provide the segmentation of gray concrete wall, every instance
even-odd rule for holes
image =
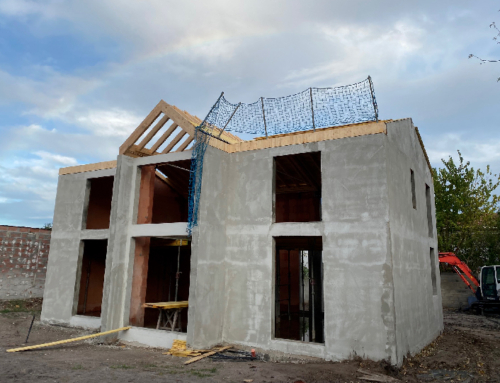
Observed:
[[[207,249],[208,239],[197,243],[197,261],[200,265],[202,258],[210,262],[214,251],[225,254],[225,269],[223,341],[298,354],[317,356],[337,360],[356,354],[377,360],[395,357],[394,322],[392,310],[392,282],[387,243],[388,208],[385,161],[385,135],[375,135],[263,150],[238,153],[216,158],[214,149],[209,150],[205,157],[203,195],[200,207],[201,212],[211,208],[211,204],[224,202],[227,206],[227,214],[225,232],[227,244],[224,250],[223,227],[212,227],[209,233],[208,228],[216,223],[213,218],[223,220],[223,205],[218,213],[200,217],[200,231],[214,238],[215,249]],[[325,327],[326,341],[324,345],[275,339],[273,335],[274,285],[274,253],[273,236],[323,236],[325,312]],[[323,221],[308,223],[272,223],[273,156],[322,151],[323,193]],[[226,173],[226,193],[206,187],[206,178],[219,177],[218,173]],[[197,286],[206,288],[198,279]],[[201,271],[207,267],[197,269],[199,279]],[[203,302],[197,297],[195,305]]]
[[[44,297],[41,320],[52,323],[69,323],[72,316],[76,313],[77,295],[81,270],[82,244],[82,239],[107,239],[109,230],[83,230],[84,216],[85,207],[88,202],[89,190],[87,183],[88,179],[115,175],[115,169],[90,172],[65,175],[59,176],[50,248],[45,286]]]
[[[388,143],[386,147],[387,159],[387,173],[390,219],[388,230],[392,260],[394,287],[397,350],[397,364],[402,363],[402,358],[408,353],[414,354],[433,340],[443,330],[442,306],[441,301],[437,241],[435,220],[433,181],[411,120],[406,119],[393,122],[387,124],[387,133]],[[433,227],[433,236],[429,237],[425,188],[425,184],[431,187]],[[436,274],[437,294],[432,293],[430,247],[434,248]],[[410,169],[414,170],[416,198],[416,209],[413,208],[411,188]]]
[[[231,190],[228,186],[230,182],[228,169],[230,155],[208,146],[203,167],[203,174],[208,174],[202,178],[202,190],[207,192],[202,192],[201,197],[199,215],[199,226],[195,228],[193,235],[191,262],[191,270],[189,300],[188,336],[187,341],[193,348],[206,348],[221,342],[223,338],[222,334],[227,285],[225,284],[227,241],[226,232],[228,199],[230,198]]]

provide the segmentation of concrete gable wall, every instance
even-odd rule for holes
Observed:
[[[439,271],[437,258],[438,252],[435,225],[434,192],[432,178],[411,120],[408,119],[387,123],[387,177],[389,188],[390,226],[390,236],[395,295],[397,348],[397,363],[402,363],[402,358],[408,353],[415,353],[419,351],[436,337],[443,328]],[[432,214],[434,227],[432,238],[428,234],[428,228],[425,184],[431,187]],[[431,276],[430,247],[434,248],[436,273],[437,294],[433,296]],[[410,168],[414,171],[417,209],[413,209],[411,189]]]

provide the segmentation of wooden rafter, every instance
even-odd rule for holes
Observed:
[[[179,147],[174,151],[178,152],[186,150],[190,143],[194,140],[195,128],[201,124],[202,120],[191,114],[161,100],[155,107],[120,147],[119,154],[123,154],[135,157],[140,157],[161,154],[172,152],[177,145]],[[242,142],[242,140],[228,133],[223,133],[226,142]],[[164,133],[160,135],[160,131],[169,120],[173,122]],[[167,146],[160,152],[157,150],[166,142],[168,142]],[[174,136],[172,135],[178,128],[182,130]],[[153,127],[152,124],[160,117],[158,121]],[[146,149],[149,143],[151,145],[150,149]],[[141,141],[137,142],[141,137],[143,137]]]

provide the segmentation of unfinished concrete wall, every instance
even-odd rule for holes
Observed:
[[[42,229],[35,228],[8,226],[0,226],[0,299],[13,299],[36,298],[42,297],[44,288],[47,265],[50,243],[51,231]]]
[[[232,193],[228,186],[230,182],[229,176],[235,176],[229,173],[229,161],[230,155],[208,146],[203,166],[204,176],[202,180],[202,190],[199,214],[199,226],[195,228],[193,235],[191,262],[191,278],[189,300],[188,334],[187,338],[188,344],[196,348],[206,348],[223,341],[223,328],[224,312],[227,288],[226,277],[226,254],[227,250],[226,223],[228,201]]]
[[[418,352],[435,338],[443,329],[442,309],[439,273],[437,239],[435,224],[435,214],[433,181],[411,119],[406,119],[393,122],[387,124],[387,180],[389,187],[389,203],[390,219],[388,234],[392,256],[392,272],[394,280],[394,289],[397,347],[397,363],[401,363],[405,354]],[[431,188],[432,228],[430,236],[428,223],[426,193],[426,184]],[[431,273],[432,269],[430,253],[430,248],[434,248],[434,267],[436,271],[436,290],[434,292]],[[414,174],[416,205],[413,208],[411,181],[411,170]]]
[[[110,169],[90,172],[64,175],[59,177],[54,215],[53,226],[44,295],[44,301],[41,318],[43,321],[57,323],[69,323],[72,316],[76,314],[81,273],[81,260],[83,253],[83,239],[107,239],[109,230],[84,230],[86,209],[88,205],[90,185],[87,179],[111,176],[115,174],[115,169]]]
[[[388,254],[388,210],[384,144],[387,138],[383,135],[376,135],[301,145],[215,156],[215,149],[207,151],[205,158],[202,201],[200,211],[215,209],[214,203],[227,205],[227,219],[223,214],[226,206],[222,206],[211,215],[200,217],[200,236],[194,244],[198,264],[206,264],[217,254],[217,264],[221,265],[220,254],[225,253],[225,268],[223,341],[298,354],[323,357],[329,359],[344,359],[356,353],[374,359],[395,358],[395,341],[392,302],[392,279]],[[273,236],[323,236],[325,315],[325,345],[275,339],[273,334],[274,288],[274,249]],[[321,151],[323,193],[323,221],[306,223],[272,223],[273,189],[273,157],[282,155]],[[222,179],[206,181],[221,173],[226,175],[225,192],[220,189]],[[216,285],[212,277],[205,283],[197,282],[198,289]],[[205,268],[193,267],[198,279]],[[218,223],[225,221],[225,240],[223,227],[213,227]],[[221,325],[218,319],[212,327],[216,329]],[[214,245],[208,246],[208,238],[213,238]],[[215,189],[208,187],[213,181]],[[217,302],[214,314],[221,303]],[[203,302],[197,298],[194,304]]]

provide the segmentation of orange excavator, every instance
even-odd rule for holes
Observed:
[[[472,302],[469,300],[470,308],[476,311],[488,308],[500,308],[500,265],[488,266],[481,267],[481,271],[479,277],[479,281],[474,277],[468,265],[459,259],[454,253],[448,252],[441,252],[439,255],[439,262],[450,265],[453,269],[470,289],[475,296],[476,300]]]

